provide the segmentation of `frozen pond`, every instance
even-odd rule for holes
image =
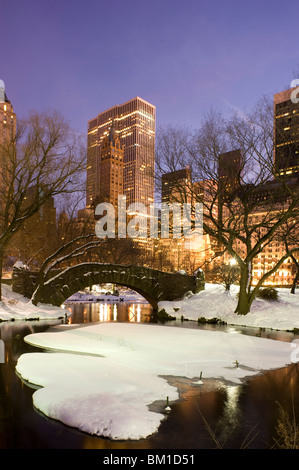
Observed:
[[[0,414],[0,448],[80,448],[125,449],[201,449],[214,448],[219,445],[229,448],[239,448],[247,444],[252,448],[270,448],[274,443],[279,412],[278,401],[286,410],[291,411],[293,396],[296,410],[298,412],[298,403],[299,377],[297,363],[251,379],[246,384],[228,385],[219,384],[218,390],[208,390],[212,384],[207,382],[203,388],[194,387],[191,381],[177,379],[176,385],[180,391],[181,399],[172,406],[172,410],[161,424],[157,433],[148,438],[135,441],[115,441],[92,436],[68,427],[37,412],[32,405],[32,394],[34,390],[23,383],[15,374],[15,364],[22,353],[39,350],[23,342],[24,336],[36,332],[49,331],[53,326],[61,324],[61,321],[35,322],[7,322],[0,324],[1,339],[5,342],[6,363],[0,364],[1,376],[0,383],[1,391]],[[95,323],[103,321],[117,321],[150,323],[150,307],[146,304],[78,304],[67,307],[74,309],[70,322],[77,323]],[[293,334],[265,331],[232,329],[234,333],[243,332],[254,335],[259,334],[265,337],[272,337],[287,342],[294,338]],[[169,327],[200,328],[193,322],[172,322]],[[212,439],[211,433],[207,429],[206,422],[214,430],[218,440]],[[216,328],[209,325],[210,330]]]

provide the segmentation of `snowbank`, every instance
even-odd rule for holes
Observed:
[[[170,302],[164,301],[159,303],[159,311],[163,309],[171,316],[178,318],[182,316],[186,319],[196,321],[200,318],[205,318],[206,320],[217,319],[228,324],[243,326],[263,328],[269,328],[277,330],[293,330],[299,328],[299,290],[295,295],[289,293],[290,289],[285,289],[281,288],[277,289],[279,294],[279,302],[267,301],[260,299],[256,299],[253,303],[250,313],[246,315],[238,315],[234,313],[237,303],[237,295],[240,287],[232,286],[230,292],[225,292],[224,286],[212,284],[206,284],[205,290],[180,301],[174,301]]]
[[[185,377],[193,380],[195,387],[202,371],[203,384],[209,378],[235,383],[266,370],[278,368],[297,361],[294,357],[296,342],[288,343],[256,337],[222,332],[177,328],[152,324],[103,323],[79,327],[66,326],[61,331],[32,334],[25,337],[25,341],[40,348],[50,349],[52,353],[30,353],[22,355],[19,359],[16,368],[17,372],[24,380],[41,387],[33,395],[34,406],[48,416],[88,433],[115,439],[142,439],[155,432],[164,418],[167,396],[170,402],[179,398],[178,390],[167,381],[167,376]],[[150,412],[150,405],[155,402],[158,409]]]
[[[2,283],[2,301],[0,301],[0,321],[23,320],[31,320],[36,319],[43,320],[64,318],[67,311],[62,308],[44,304],[33,305],[28,298],[25,297],[12,291],[11,286]]]

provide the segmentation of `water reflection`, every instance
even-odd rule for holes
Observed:
[[[240,407],[240,396],[242,392],[242,387],[239,385],[228,385],[226,388],[226,397],[221,418],[219,420],[219,426],[221,430],[219,437],[219,442],[227,442],[230,437],[232,433],[240,424],[242,417],[242,413]]]
[[[146,303],[130,303],[122,302],[120,303],[103,303],[67,304],[65,307],[71,315],[68,320],[69,324],[77,323],[98,322],[109,322],[113,321],[124,322],[151,322],[152,307]]]

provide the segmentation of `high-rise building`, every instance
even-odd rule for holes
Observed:
[[[0,80],[0,145],[3,145],[7,141],[11,139],[15,132],[16,126],[16,116],[14,112],[13,107],[7,96],[5,92],[5,86],[3,80]]]
[[[97,117],[88,122],[87,190],[86,203],[87,208],[91,208],[96,204],[100,194],[100,189],[103,179],[101,175],[101,149],[104,138],[108,136],[113,122],[115,127],[115,133],[120,138],[120,143],[124,148],[123,193],[126,197],[128,204],[139,202],[147,206],[154,202],[154,176],[155,154],[155,130],[156,108],[152,105],[139,97],[137,97],[127,102],[113,107],[100,113]]]
[[[3,80],[0,80],[0,226],[4,211],[3,205],[4,207],[11,182],[11,171],[12,163],[11,158],[10,143],[15,135],[16,127],[16,116],[14,112],[13,107],[5,92],[5,86]]]
[[[240,176],[242,172],[242,168],[243,162],[242,153],[240,149],[236,149],[223,153],[219,155],[219,164],[218,168],[219,174],[219,181],[223,181],[223,185],[225,186],[227,190],[232,190],[236,188],[236,186],[240,184]]]
[[[104,138],[101,148],[99,166],[99,172],[101,176],[101,183],[99,189],[99,202],[107,202],[116,206],[118,202],[118,195],[123,195],[124,147],[120,144],[120,140],[115,131],[114,122],[113,123],[109,135]]]
[[[182,169],[171,172],[166,173],[162,175],[162,192],[161,199],[163,203],[179,202],[181,203],[185,202],[189,202],[189,198],[191,179],[191,174],[190,169],[187,167]]]
[[[274,161],[277,174],[293,175],[299,173],[299,104],[298,99],[293,99],[293,93],[297,88],[291,88],[274,95]]]

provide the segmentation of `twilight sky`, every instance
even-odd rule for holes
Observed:
[[[86,133],[87,121],[105,109],[127,101],[138,95],[157,107],[157,126],[171,124],[196,127],[205,113],[212,107],[226,112],[233,108],[249,109],[261,95],[269,95],[290,87],[291,80],[299,77],[298,19],[299,15],[299,0],[280,1],[274,0],[113,0],[15,0],[1,2],[1,35],[2,39],[0,77],[5,82],[7,94],[18,116],[26,117],[31,110],[58,109],[76,131]]]

